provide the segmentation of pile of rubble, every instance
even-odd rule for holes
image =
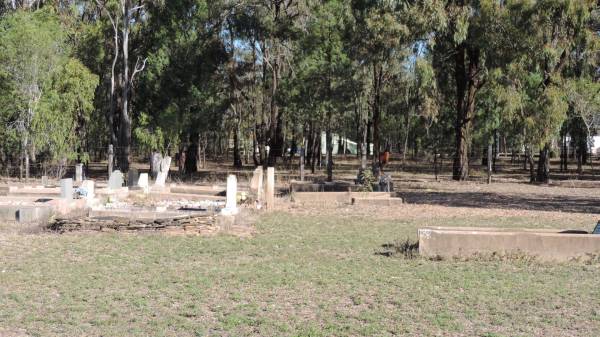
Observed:
[[[184,215],[176,217],[149,219],[136,219],[121,217],[89,217],[73,219],[57,219],[47,227],[51,230],[56,231],[61,233],[75,231],[143,231],[147,232],[158,231],[174,232],[190,234],[199,234],[206,235],[218,232],[215,216],[211,214],[196,214],[192,215]]]

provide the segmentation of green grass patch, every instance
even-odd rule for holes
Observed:
[[[385,245],[416,241],[416,227],[432,224],[414,220],[377,221],[350,217],[340,218],[304,216],[277,213],[262,217],[257,227],[258,234],[250,239],[221,236],[211,238],[108,234],[42,235],[16,235],[0,247],[0,329],[22,329],[32,336],[222,336],[586,336],[600,336],[598,300],[600,296],[600,268],[598,264],[540,264],[525,260],[432,261],[403,254],[380,255]],[[487,226],[546,226],[535,218],[485,219],[452,217],[444,220],[446,225],[480,225],[483,220]]]

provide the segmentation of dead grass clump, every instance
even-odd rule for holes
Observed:
[[[383,250],[376,253],[376,254],[385,256],[390,257],[402,257],[406,259],[413,259],[419,256],[418,251],[419,245],[418,241],[413,241],[407,238],[407,239],[401,241],[399,240],[392,242],[394,243],[383,244],[382,246]]]

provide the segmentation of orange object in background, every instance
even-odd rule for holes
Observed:
[[[388,163],[390,162],[390,152],[388,151],[384,151],[381,155],[380,153],[379,160],[380,164],[382,167]]]

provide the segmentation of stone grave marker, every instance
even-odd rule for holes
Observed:
[[[262,177],[263,171],[262,167],[257,167],[254,171],[251,181],[251,189],[254,191],[258,190],[259,185],[258,180],[259,182],[259,175],[261,175]]]
[[[44,175],[43,175],[41,179],[42,180],[42,184],[44,187],[49,186],[49,181],[48,176]]]
[[[148,173],[141,173],[138,180],[137,185],[138,186],[146,191],[148,190],[149,186],[149,180]]]
[[[266,205],[268,209],[273,209],[274,207],[274,197],[275,183],[274,174],[275,170],[274,167],[268,167],[267,170],[266,196]]]
[[[165,156],[160,163],[160,171],[156,177],[155,186],[164,187],[166,182],[167,177],[169,172],[171,161],[171,157],[167,156]]]
[[[81,189],[85,191],[85,198],[89,200],[94,198],[95,196],[95,184],[93,180],[84,180],[81,185]]]
[[[128,172],[127,186],[130,187],[137,187],[138,185],[139,173],[137,169],[135,168],[130,168]]]
[[[235,175],[229,175],[227,179],[226,202],[226,207],[222,211],[223,214],[228,215],[234,215],[238,213],[237,206],[237,179]]]
[[[108,150],[108,154],[107,158],[108,162],[108,177],[109,175],[109,178],[113,171],[114,155],[113,145],[111,144],[110,143]]]
[[[123,185],[123,175],[121,171],[119,170],[114,170],[110,176],[108,184],[109,185],[109,189],[120,189]]]
[[[151,164],[150,162],[152,178],[157,179],[158,175],[161,170],[161,163],[163,159],[160,153],[156,152],[153,152],[151,156]]]
[[[60,186],[61,198],[67,200],[72,200],[73,198],[73,182],[72,178],[68,178],[64,179],[61,179],[60,184]]]
[[[79,183],[81,183],[83,180],[83,164],[76,164],[75,167],[75,181]]]

